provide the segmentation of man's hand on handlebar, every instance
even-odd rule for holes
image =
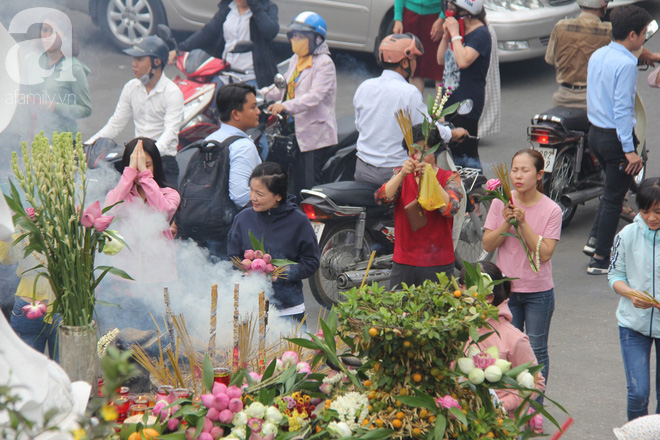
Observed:
[[[271,115],[276,115],[284,111],[286,111],[286,109],[282,103],[275,103],[271,105],[270,105],[267,110]]]
[[[461,142],[470,136],[469,132],[465,129],[461,127],[459,127],[451,130],[452,135],[451,137],[451,141],[456,141]]]

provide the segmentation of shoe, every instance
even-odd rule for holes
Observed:
[[[593,275],[602,275],[608,273],[609,265],[609,259],[597,259],[592,257],[590,261],[589,265],[587,269],[587,273]]]
[[[589,237],[587,242],[583,248],[583,253],[592,258],[595,251],[596,241],[596,237]]]

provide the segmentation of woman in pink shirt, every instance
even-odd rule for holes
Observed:
[[[525,331],[528,336],[535,355],[539,363],[544,365],[542,373],[547,383],[549,369],[548,338],[551,319],[554,309],[554,285],[552,277],[552,266],[550,261],[561,232],[561,210],[558,205],[543,193],[544,158],[537,150],[527,149],[516,152],[513,158],[510,175],[512,186],[511,202],[506,206],[498,199],[493,200],[486,219],[483,246],[486,251],[491,252],[497,249],[497,265],[507,277],[516,278],[512,283],[512,293],[508,304],[512,314],[512,324],[521,331]],[[502,236],[505,232],[516,233],[510,222],[514,218],[518,223],[522,237],[531,254],[541,264],[537,273],[533,271],[525,251],[517,237]]]

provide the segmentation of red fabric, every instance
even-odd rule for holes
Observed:
[[[419,38],[423,45],[424,49],[424,53],[421,57],[417,57],[417,66],[413,76],[438,81],[442,81],[443,77],[443,66],[438,65],[436,57],[437,51],[440,41],[433,42],[430,36],[431,29],[433,24],[438,19],[438,14],[420,15],[405,8],[403,8],[402,21],[405,32],[411,32]]]
[[[418,186],[413,173],[404,178],[399,196],[396,200],[394,216],[395,222],[395,246],[393,259],[396,263],[422,267],[426,267],[451,264],[455,261],[452,237],[453,218],[444,216],[441,209],[432,211],[425,211],[427,223],[424,227],[414,232],[412,230],[404,207],[417,198]],[[453,172],[438,168],[437,178],[443,188]]]

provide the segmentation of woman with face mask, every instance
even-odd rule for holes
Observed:
[[[327,30],[326,22],[319,14],[307,11],[298,15],[289,26],[287,35],[294,53],[285,76],[288,87],[284,90],[273,89],[265,95],[268,99],[281,101],[270,106],[268,110],[271,114],[278,114],[285,111],[293,117],[297,142],[300,152],[290,165],[292,182],[289,190],[300,198],[300,190],[321,183],[321,170],[326,160],[326,147],[337,144],[337,128],[335,112],[336,90],[336,70],[325,41]]]

